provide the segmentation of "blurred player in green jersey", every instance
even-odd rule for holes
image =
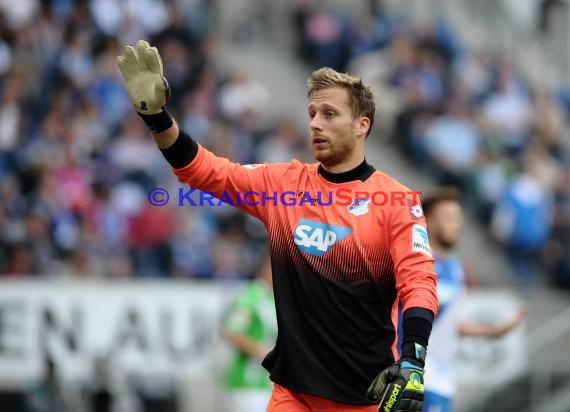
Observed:
[[[235,412],[264,412],[266,408],[273,386],[268,373],[261,365],[262,361],[274,345],[277,334],[277,326],[272,285],[270,260],[268,258],[259,271],[256,278],[241,291],[231,306],[224,320],[224,336],[234,349],[235,353],[231,362],[225,373],[224,382],[228,400],[228,410]]]

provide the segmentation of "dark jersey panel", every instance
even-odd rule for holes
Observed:
[[[272,380],[293,390],[325,397],[338,402],[362,405],[371,404],[364,397],[365,392],[373,379],[380,371],[395,361],[390,350],[396,336],[390,315],[396,295],[393,272],[388,252],[379,251],[374,255],[377,261],[366,262],[355,246],[355,242],[347,242],[344,249],[342,241],[322,257],[300,253],[292,235],[287,221],[270,221],[271,244],[275,295],[279,333],[275,349],[263,362],[264,367],[270,372]],[[375,266],[376,270],[371,270],[367,263]]]

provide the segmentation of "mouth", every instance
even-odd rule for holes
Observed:
[[[316,137],[312,139],[313,144],[322,144],[327,142],[326,139],[318,137]]]

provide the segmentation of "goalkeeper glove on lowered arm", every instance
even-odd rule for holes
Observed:
[[[173,120],[164,108],[170,99],[170,88],[166,79],[163,74],[163,63],[156,47],[152,47],[145,40],[138,40],[134,46],[127,45],[124,49],[122,55],[117,58],[117,63],[121,74],[130,100],[138,114],[142,117],[151,133],[159,133],[169,128],[173,124]]]
[[[401,412],[405,411],[418,412],[422,410],[424,397],[423,374],[425,362],[426,348],[419,344],[414,342],[406,342],[403,346],[401,359],[380,373],[373,381],[366,393],[366,398],[371,401],[379,402],[378,412]]]

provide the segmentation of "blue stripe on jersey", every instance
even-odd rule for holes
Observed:
[[[464,273],[462,264],[458,257],[451,255],[444,257],[436,255],[434,257],[434,270],[437,276],[437,292],[439,304],[439,309],[438,316],[440,316],[445,310],[449,303],[456,299],[463,286],[464,278]]]

